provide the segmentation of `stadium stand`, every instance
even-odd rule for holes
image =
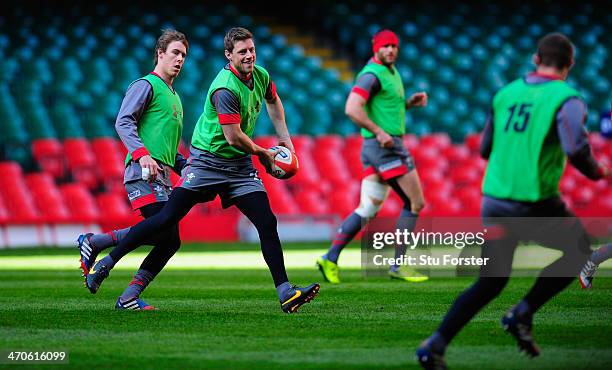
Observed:
[[[588,127],[592,130],[598,129],[601,111],[610,111],[612,73],[605,61],[612,46],[612,40],[605,32],[612,24],[610,13],[598,11],[594,3],[583,3],[565,7],[541,3],[494,2],[478,1],[467,3],[414,1],[409,4],[383,1],[378,2],[338,1],[330,4],[308,6],[296,16],[304,26],[308,25],[322,35],[334,35],[339,48],[352,57],[354,66],[361,66],[371,56],[371,48],[367,42],[375,31],[381,28],[390,28],[399,33],[401,40],[398,68],[408,89],[412,91],[425,90],[430,91],[430,104],[426,110],[411,112],[410,129],[418,135],[440,131],[448,133],[454,141],[462,141],[465,136],[481,129],[493,93],[503,85],[533,69],[531,61],[535,40],[546,33],[556,31],[566,33],[575,44],[577,51],[577,62],[569,79],[569,83],[579,88],[590,108]]]
[[[351,60],[354,73],[371,55],[369,35],[383,26],[399,31],[402,41],[398,67],[408,91],[427,90],[431,101],[426,109],[410,111],[407,120],[409,134],[403,139],[417,162],[427,201],[423,215],[469,216],[479,214],[480,182],[486,163],[478,157],[479,135],[494,90],[529,70],[534,39],[554,29],[568,34],[576,42],[578,62],[568,82],[579,87],[590,107],[588,128],[596,131],[602,111],[608,111],[612,96],[608,50],[612,50],[612,40],[603,30],[612,27],[612,17],[586,3],[567,8],[558,7],[542,17],[537,4],[490,3],[482,1],[469,4],[447,3],[447,12],[430,2],[398,3],[390,4],[341,1],[330,4],[315,2],[292,20],[298,29],[326,41],[307,53],[298,36],[287,37],[275,31],[283,28],[284,17],[268,13],[265,17],[232,3],[222,6],[195,3],[187,14],[179,14],[174,6],[162,5],[154,13],[135,6],[120,7],[117,3],[98,4],[92,8],[79,3],[54,9],[46,6],[32,13],[19,6],[8,6],[0,17],[0,201],[0,224],[98,223],[105,230],[129,225],[139,218],[128,206],[122,183],[125,149],[114,133],[114,121],[125,89],[131,82],[151,69],[152,50],[159,28],[173,26],[185,32],[190,40],[189,56],[175,85],[184,105],[184,140],[187,144],[202,108],[202,96],[218,69],[224,65],[223,34],[230,26],[241,25],[251,29],[256,36],[258,63],[269,69],[285,106],[287,120],[300,161],[301,171],[289,181],[278,181],[265,174],[258,161],[254,161],[268,190],[273,209],[280,215],[335,215],[341,218],[353,210],[359,199],[361,139],[356,128],[344,115],[344,103],[351,86],[335,69],[325,68],[322,59],[332,51]],[[569,166],[561,183],[562,194],[579,215],[612,215],[612,191],[604,182],[592,183]],[[264,112],[256,125],[256,143],[268,148],[276,144],[272,123]],[[609,165],[612,161],[612,143],[594,132],[590,137],[595,155]],[[194,217],[221,217],[219,200],[193,209],[185,224],[196,225]],[[380,212],[381,217],[398,215],[402,203],[394,194]],[[230,218],[223,221],[235,226],[238,213],[223,211]],[[509,13],[502,23],[495,23],[493,14]],[[186,231],[195,239],[198,233]],[[235,232],[218,238],[236,236]],[[188,155],[185,144],[180,150]]]

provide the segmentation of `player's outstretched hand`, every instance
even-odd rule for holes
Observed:
[[[274,164],[274,159],[276,155],[279,151],[278,149],[273,149],[275,150],[262,150],[257,153],[257,156],[260,162],[264,167],[269,174],[273,172],[275,163]]]
[[[428,96],[426,92],[418,92],[413,94],[412,94],[407,103],[407,107],[425,107],[427,104],[428,100]]]
[[[162,169],[154,159],[149,155],[144,155],[146,156],[143,156],[139,159],[139,163],[142,169],[148,169],[149,173],[149,181],[154,181],[159,173],[163,170]]]

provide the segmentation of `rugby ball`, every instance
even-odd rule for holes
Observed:
[[[269,149],[278,152],[276,155],[274,160],[275,164],[274,169],[271,175],[276,178],[281,179],[288,179],[295,175],[299,168],[298,157],[287,148],[282,146],[274,146]]]

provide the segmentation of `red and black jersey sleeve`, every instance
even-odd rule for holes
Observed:
[[[367,101],[381,90],[381,86],[380,82],[376,76],[372,73],[365,73],[360,76],[351,91],[361,96]]]
[[[270,79],[270,81],[267,87],[265,95],[265,99],[270,103],[274,102],[275,101],[277,96],[276,87],[275,83]]]
[[[240,109],[240,103],[237,97],[232,92],[224,88],[222,88],[215,91],[211,97],[211,100],[217,111],[220,125],[229,124],[240,124],[241,120]]]

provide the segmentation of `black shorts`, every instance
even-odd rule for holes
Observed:
[[[155,203],[168,201],[172,189],[170,175],[172,170],[170,166],[164,164],[160,164],[162,170],[154,181],[148,181],[142,180],[142,170],[140,165],[136,162],[131,161],[125,169],[124,178],[124,184],[132,209],[136,210],[147,205]]]
[[[361,158],[364,168],[364,176],[376,173],[384,180],[395,178],[409,172],[415,168],[414,161],[408,150],[404,146],[401,137],[393,137],[393,146],[390,148],[382,148],[375,138],[364,139],[361,154]]]
[[[221,198],[223,207],[226,208],[233,204],[235,198],[254,192],[266,192],[262,182],[258,175],[258,171],[254,168],[251,156],[247,156],[233,159],[219,157],[209,152],[192,147],[190,151],[190,156],[187,164],[183,170],[181,178],[175,187],[179,187],[198,192],[201,196],[201,201],[213,200],[218,194]]]
[[[535,202],[527,202],[501,199],[485,195],[483,196],[481,212],[482,217],[574,217],[574,215],[567,207],[560,197],[555,197]]]
[[[482,211],[483,223],[489,230],[500,234],[496,236],[488,235],[494,239],[504,239],[515,242],[522,241],[533,241],[539,244],[561,250],[565,250],[569,248],[577,248],[585,253],[590,253],[590,238],[582,223],[565,204],[559,196],[535,202],[525,202],[494,198],[484,195],[482,203]]]

